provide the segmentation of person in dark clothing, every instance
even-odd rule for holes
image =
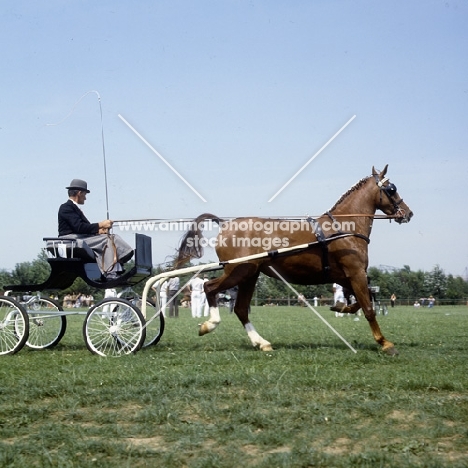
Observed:
[[[119,235],[109,234],[114,221],[108,219],[97,223],[91,223],[86,217],[79,206],[84,204],[86,200],[86,196],[89,192],[86,181],[79,179],[73,179],[69,187],[67,187],[69,199],[59,207],[58,214],[58,233],[60,238],[76,240],[77,247],[81,247],[92,251],[103,276],[109,279],[115,278],[122,270],[122,264],[130,260],[133,255],[133,249]]]

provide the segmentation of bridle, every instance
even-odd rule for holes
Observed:
[[[405,218],[406,214],[405,210],[399,206],[404,200],[401,198],[397,200],[395,198],[397,191],[396,184],[390,183],[389,179],[385,177],[380,180],[378,175],[374,173],[374,177],[378,186],[380,190],[380,199],[379,208],[382,204],[382,191],[388,197],[393,206],[394,210],[394,215],[398,215],[400,217]],[[387,181],[388,185],[384,185]]]

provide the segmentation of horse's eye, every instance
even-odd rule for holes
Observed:
[[[385,190],[388,195],[391,196],[395,195],[395,194],[397,191],[397,189],[395,185],[391,183],[389,185],[385,187]]]

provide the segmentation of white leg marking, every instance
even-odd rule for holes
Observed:
[[[209,312],[210,310],[210,316],[209,320],[206,321],[200,325],[199,334],[199,335],[203,335],[211,332],[217,327],[221,320],[218,307],[210,307]]]
[[[251,324],[250,322],[245,325],[245,329],[251,342],[254,347],[259,346],[260,349],[264,351],[268,351],[272,350],[271,344],[260,336],[255,329],[252,323]]]

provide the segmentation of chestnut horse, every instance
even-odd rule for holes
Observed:
[[[368,261],[368,244],[374,217],[378,209],[399,223],[409,222],[413,214],[400,197],[394,184],[386,176],[388,164],[380,173],[373,168],[372,175],[362,179],[344,194],[329,211],[316,219],[293,220],[262,218],[239,218],[229,221],[224,221],[211,214],[204,214],[195,219],[191,228],[182,238],[175,264],[177,269],[191,258],[203,255],[201,224],[204,220],[211,219],[221,224],[215,250],[224,269],[222,276],[206,282],[204,286],[210,310],[210,318],[200,326],[199,334],[203,335],[214,330],[221,321],[216,298],[217,293],[238,286],[238,293],[234,311],[244,327],[253,345],[264,351],[271,351],[271,344],[259,335],[250,321],[248,311],[258,277],[260,273],[276,278],[282,277],[291,283],[304,285],[336,283],[351,291],[358,302],[351,305],[340,305],[338,311],[353,314],[362,308],[376,342],[381,345],[383,351],[391,355],[398,354],[393,344],[382,335],[369,294],[367,273]],[[229,260],[249,256],[245,261],[229,263]],[[291,251],[290,247],[299,246],[307,244],[305,248]]]

